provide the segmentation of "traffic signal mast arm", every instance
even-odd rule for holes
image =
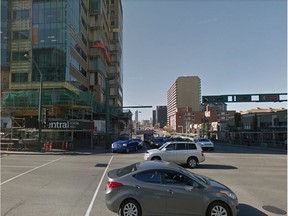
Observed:
[[[282,102],[287,101],[287,93],[268,93],[266,94],[245,94],[225,95],[218,95],[202,96],[202,103],[206,104],[213,103],[226,103],[245,102]]]

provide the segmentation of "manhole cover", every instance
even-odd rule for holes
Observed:
[[[96,167],[107,167],[108,164],[103,164],[99,163],[94,166]]]
[[[275,214],[284,215],[288,214],[287,213],[286,211],[281,209],[274,206],[264,205],[262,208],[265,210]]]

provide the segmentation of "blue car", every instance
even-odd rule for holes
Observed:
[[[127,153],[131,151],[137,151],[138,147],[138,141],[134,140],[133,140],[129,138],[130,139],[120,140],[116,141],[112,143],[111,147],[112,153],[117,152],[125,152]]]

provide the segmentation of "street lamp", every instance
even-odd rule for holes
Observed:
[[[109,104],[110,92],[110,86],[109,81],[114,79],[114,77],[108,77],[106,78],[105,79],[105,114],[106,124],[105,141],[105,148],[108,149],[110,148],[109,136],[110,134],[110,108]]]
[[[42,136],[42,95],[43,79],[43,75],[38,65],[34,60],[33,57],[30,57],[29,54],[25,54],[24,57],[32,60],[32,63],[34,63],[40,75],[40,83],[39,96],[38,113],[38,147],[40,152],[42,148],[42,142],[41,144]]]

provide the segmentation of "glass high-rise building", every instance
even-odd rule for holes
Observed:
[[[88,34],[87,13],[88,1],[73,0],[73,1],[66,0],[54,1],[33,0],[29,1],[11,1],[11,45],[10,90],[37,89],[40,75],[39,70],[42,72],[43,76],[44,89],[61,89],[65,89],[87,91],[89,87],[88,66]]]
[[[118,134],[119,118],[126,120],[126,116],[122,113],[123,99],[122,37],[123,25],[122,5],[121,0],[10,0],[1,2],[1,11],[4,11],[1,18],[1,38],[3,43],[3,32],[7,35],[7,42],[1,44],[1,67],[5,62],[7,66],[7,89],[3,92],[1,101],[2,109],[2,115],[9,117],[26,118],[38,118],[40,83],[40,74],[43,78],[42,97],[43,126],[49,137],[49,129],[55,129],[56,121],[66,122],[69,127],[64,129],[82,131],[76,137],[87,137],[90,141],[97,136],[97,125],[105,125],[105,121],[114,128],[106,127],[107,135],[110,130]],[[70,130],[69,134],[62,134],[61,138],[75,136]],[[77,121],[72,128],[68,128],[72,125],[71,121]],[[92,136],[91,130],[95,132]],[[38,127],[32,124],[33,127]]]

